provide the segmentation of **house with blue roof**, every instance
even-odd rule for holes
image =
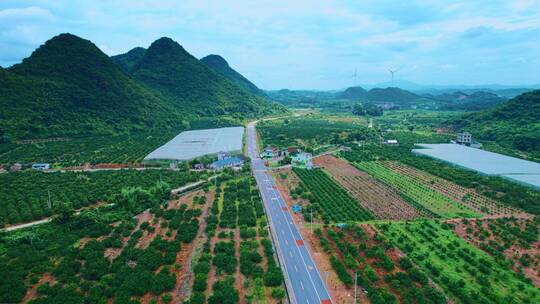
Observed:
[[[226,158],[220,159],[219,159],[213,162],[210,166],[211,169],[216,170],[221,170],[225,168],[237,167],[238,168],[243,166],[244,164],[244,160],[238,157],[234,156]]]

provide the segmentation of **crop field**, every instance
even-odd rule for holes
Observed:
[[[272,245],[265,227],[266,223],[262,203],[253,178],[244,178],[228,181],[218,186],[210,211],[206,218],[206,239],[201,253],[195,257],[194,280],[191,287],[192,291],[189,303],[244,303],[249,299],[253,301],[272,303],[284,297],[285,293],[281,286],[283,281],[283,276],[279,267],[274,259]]]
[[[310,192],[304,195],[309,201],[313,209],[322,219],[325,223],[334,222],[363,221],[373,219],[371,212],[365,209],[344,189],[330,178],[323,170],[319,169],[308,170],[306,169],[294,169],[294,173],[302,180],[301,188],[303,193]]]
[[[310,116],[308,117],[302,117],[274,120],[263,121],[257,124],[257,131],[262,141],[263,145],[270,145],[280,147],[296,146],[303,147],[314,150],[326,145],[340,143],[357,138],[362,140],[366,136],[374,137],[376,135],[367,128],[365,122],[360,123],[356,120],[345,120],[341,118],[337,118],[324,116]]]
[[[419,222],[404,223],[380,224],[375,227],[389,240],[392,245],[396,246],[435,283],[440,286],[449,297],[457,303],[538,303],[540,299],[540,291],[524,277],[514,273],[508,265],[496,259],[458,237],[453,231],[452,225],[435,221],[417,221]]]
[[[416,209],[400,197],[398,193],[391,188],[373,178],[367,174],[360,171],[345,161],[337,158],[331,155],[325,155],[314,159],[314,164],[324,169],[343,187],[354,197],[356,198],[363,207],[371,211],[377,218],[384,219],[392,219],[396,220],[411,219],[422,217],[430,217],[434,215],[424,208],[420,209]]]
[[[460,237],[469,242],[478,248],[493,256],[499,264],[506,264],[510,266],[521,276],[526,276],[536,287],[540,287],[540,272],[539,274],[540,259],[539,218],[516,218],[513,217],[509,218],[464,220],[451,220],[450,223],[454,224],[454,230]]]
[[[0,226],[39,219],[54,214],[61,205],[69,204],[76,209],[100,202],[107,202],[111,195],[119,192],[126,187],[141,187],[146,188],[161,180],[172,187],[178,187],[190,182],[198,181],[200,173],[163,170],[137,170],[127,169],[114,171],[78,172],[41,172],[31,171],[0,174],[0,222]],[[49,204],[49,193],[50,195],[50,207]]]
[[[504,205],[484,196],[479,194],[472,189],[467,188],[422,171],[417,169],[395,161],[388,161],[383,163],[384,166],[399,174],[404,175],[425,186],[455,201],[464,203],[468,207],[476,212],[492,216],[505,216],[522,213],[522,211],[512,207]]]
[[[182,275],[182,268],[188,266],[185,251],[189,248],[200,231],[199,226],[204,205],[185,202],[168,201],[169,193],[158,185],[147,189],[138,188],[124,191],[114,199],[115,207],[90,209],[76,215],[65,212],[51,223],[5,235],[0,242],[0,275],[4,278],[0,283],[0,302],[12,303],[33,300],[37,303],[75,303],[86,302],[103,303],[110,301],[116,303],[130,303],[133,299],[145,304],[159,299],[168,303],[178,291],[177,281]]]
[[[25,164],[45,162],[46,163],[58,163],[63,166],[77,166],[86,163],[94,164],[105,163],[140,163],[145,156],[156,148],[164,144],[176,135],[177,131],[166,130],[162,132],[142,133],[132,135],[98,136],[79,138],[68,138],[56,141],[29,141],[22,144],[4,144],[0,145],[0,164],[4,164],[21,163]]]
[[[461,217],[476,217],[480,215],[472,210],[463,203],[454,201],[443,195],[404,175],[399,174],[385,167],[381,163],[375,162],[361,162],[355,165],[360,169],[368,173],[372,176],[390,186],[398,190],[402,195],[407,197],[409,203],[416,203],[419,208],[424,208],[439,216],[444,218]]]
[[[400,250],[393,246],[369,225],[350,226],[344,229],[331,228],[319,229],[315,231],[317,241],[324,251],[340,281],[351,289],[354,289],[354,276],[357,272],[358,295],[361,303],[365,303],[368,298],[371,304],[415,303],[447,303],[445,295],[432,283],[428,279],[424,272],[412,263]],[[339,303],[347,303],[343,298]],[[367,297],[366,301],[363,297]]]
[[[186,301],[190,303],[245,303],[249,301],[276,303],[285,296],[282,273],[275,260],[267,229],[262,203],[253,178],[244,172],[236,172],[217,178],[213,184],[207,184],[204,189],[189,192],[176,199],[170,199],[170,188],[162,180],[149,187],[125,187],[110,196],[111,206],[87,209],[78,214],[63,209],[52,222],[3,235],[0,241],[0,275],[8,279],[0,281],[0,302],[19,302],[32,300],[36,303],[141,303],[180,303]],[[184,184],[191,180],[191,173],[175,172],[183,175]]]

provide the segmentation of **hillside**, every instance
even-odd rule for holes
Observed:
[[[152,43],[141,60],[132,68],[132,75],[175,105],[184,111],[188,111],[203,116],[228,115],[237,117],[242,116],[252,116],[258,114],[270,113],[276,109],[281,110],[281,106],[268,103],[265,99],[254,95],[242,89],[223,76],[215,72],[190,54],[176,42],[169,38],[161,38]]]
[[[237,85],[247,91],[253,94],[263,97],[267,95],[254,84],[242,75],[235,70],[231,68],[226,60],[222,57],[218,55],[209,55],[199,60],[216,72],[220,74],[236,84]]]
[[[498,105],[490,109],[479,112],[468,114],[458,119],[449,122],[450,126],[456,130],[467,130],[473,133],[476,138],[487,140],[494,141],[502,145],[511,146],[519,150],[537,153],[540,151],[540,90],[525,93]]]
[[[374,88],[368,91],[366,97],[367,100],[376,103],[387,103],[404,104],[408,104],[420,101],[424,98],[411,92],[395,87],[389,87],[387,88]]]
[[[350,87],[345,90],[338,95],[338,98],[345,99],[360,99],[364,100],[366,98],[367,92],[366,90],[361,87],[357,86],[355,87]]]
[[[128,72],[141,60],[146,52],[146,49],[145,49],[141,47],[136,47],[124,54],[117,55],[113,56],[111,56],[111,59],[125,71]]]
[[[51,39],[34,51],[31,56],[25,59],[21,63],[0,71],[0,106],[3,110],[0,115],[0,131],[10,138],[35,138],[53,136],[70,136],[100,133],[110,133],[176,126],[181,124],[183,117],[172,106],[149,91],[142,85],[127,75],[91,42],[70,34],[61,34]]]

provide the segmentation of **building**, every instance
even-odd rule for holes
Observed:
[[[458,133],[456,141],[459,144],[470,145],[472,142],[472,134],[467,132],[461,132],[463,133]]]
[[[193,169],[198,170],[203,170],[205,167],[205,165],[201,163],[197,163],[193,165]]]
[[[390,145],[397,145],[399,144],[397,140],[395,139],[390,139],[386,141],[385,144]]]
[[[229,153],[225,152],[221,151],[223,152],[219,152],[217,156],[218,160],[223,160],[231,157],[231,155]]]
[[[279,156],[279,150],[275,147],[267,146],[260,155],[260,157],[264,159],[273,158]]]
[[[37,170],[49,170],[50,168],[50,164],[46,163],[37,163],[32,165],[32,169]]]
[[[303,168],[308,169],[312,169],[313,167],[312,158],[312,154],[310,153],[306,153],[302,152],[292,156],[291,163],[293,167]]]
[[[18,171],[22,169],[22,164],[18,163],[13,164],[10,168],[10,171]]]
[[[230,157],[225,159],[217,160],[210,165],[210,168],[214,170],[221,170],[225,168],[229,168],[234,167],[239,168],[243,166],[244,162],[244,160],[238,157],[234,156],[235,157]]]

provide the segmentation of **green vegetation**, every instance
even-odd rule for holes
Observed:
[[[334,222],[364,221],[365,220],[373,219],[373,215],[367,210],[361,207],[354,198],[350,196],[348,192],[335,182],[321,169],[315,169],[311,170],[294,168],[294,172],[302,181],[302,185],[299,190],[300,194],[310,201],[310,205],[316,213],[320,216],[325,223]]]
[[[254,84],[247,79],[235,70],[231,68],[225,59],[218,55],[209,55],[199,60],[205,64],[213,70],[218,73],[225,77],[246,91],[259,96],[265,97],[267,95]]]
[[[354,147],[351,152],[344,152],[340,154],[350,162],[357,163],[366,161],[387,160],[396,160],[406,164],[457,184],[464,187],[474,189],[479,193],[503,204],[510,206],[519,208],[534,214],[540,214],[540,193],[529,187],[524,186],[511,182],[499,177],[482,175],[474,172],[450,165],[446,163],[426,157],[414,155],[410,152],[411,144],[411,140],[408,141],[402,140],[398,147],[391,147],[384,145],[370,144],[360,147]],[[401,133],[405,136],[406,132]]]
[[[365,103],[363,104],[355,104],[352,109],[352,114],[360,116],[382,116],[383,114],[383,109],[380,107],[374,104],[370,103]]]
[[[178,187],[199,179],[200,175],[196,173],[192,173],[164,170],[122,170],[118,171],[76,172],[52,172],[48,173],[32,171],[0,174],[0,216],[0,226],[39,219],[57,213],[59,208],[63,205],[68,204],[77,209],[86,206],[100,202],[110,202],[111,197],[125,187],[139,187],[146,188],[160,181],[166,182],[173,187]],[[49,191],[50,193],[51,203],[49,208]]]
[[[69,34],[61,34],[48,41],[22,62],[8,69],[0,69],[0,107],[4,110],[0,111],[0,138],[12,141],[19,138],[34,138],[104,134],[132,131],[146,131],[150,129],[163,129],[180,127],[187,115],[181,115],[175,108],[152,93],[141,84],[124,73],[103,53],[91,42]]]
[[[17,139],[93,136],[98,135],[115,135],[133,132],[146,132],[150,130],[185,129],[189,122],[200,117],[228,116],[237,119],[287,111],[284,107],[269,102],[244,90],[226,78],[215,72],[185,51],[181,46],[167,38],[158,39],[144,54],[138,53],[116,58],[118,65],[91,42],[70,34],[61,34],[49,40],[21,63],[7,69],[0,69],[0,106],[3,110],[0,114],[0,143],[13,143]],[[131,75],[122,70],[119,66],[130,66]]]
[[[330,262],[339,279],[346,285],[350,287],[354,287],[354,273],[357,272],[357,283],[359,287],[365,290],[371,303],[375,304],[398,303],[447,303],[444,295],[433,287],[427,279],[426,275],[411,263],[407,257],[397,258],[393,252],[395,248],[390,244],[378,233],[371,237],[360,226],[351,226],[344,229],[327,228],[323,230],[317,228],[315,232],[326,253],[330,255]]]
[[[375,133],[367,128],[365,120],[357,118],[353,118],[340,116],[318,115],[310,115],[312,114],[301,117],[289,118],[263,121],[257,124],[257,130],[264,145],[271,145],[279,147],[285,147],[292,146],[301,147],[308,151],[313,151],[324,147],[330,144],[340,144],[355,140],[361,140],[375,137]]]
[[[519,150],[530,153],[529,158],[538,161],[540,160],[540,90],[521,94],[509,101],[478,113],[469,114],[459,118],[449,121],[453,128],[457,130],[466,130],[472,132],[473,136],[480,139],[496,142],[502,146],[512,147]]]
[[[198,209],[188,209],[185,204],[177,208],[164,209],[165,204],[170,196],[170,188],[163,182],[147,188],[125,188],[112,199],[114,206],[107,208],[91,209],[75,215],[68,210],[52,222],[28,229],[1,235],[0,241],[0,274],[4,279],[0,281],[0,302],[20,302],[28,288],[32,286],[37,294],[32,303],[105,303],[110,299],[117,303],[132,303],[132,297],[139,297],[148,293],[155,297],[162,295],[166,299],[169,291],[174,288],[177,274],[174,265],[177,255],[184,243],[192,243],[199,226],[197,218],[202,212]],[[155,219],[169,224],[167,229],[171,232],[176,231],[175,236],[167,240],[157,234],[146,247],[137,246],[140,240],[155,228],[148,222],[138,222],[133,216],[139,213],[147,208]],[[41,277],[43,282],[37,284]]]
[[[429,188],[406,176],[395,172],[385,167],[381,164],[374,162],[361,162],[356,164],[356,167],[366,172],[390,186],[398,190],[404,197],[408,198],[407,201],[413,201],[432,212],[444,218],[461,217],[472,217],[479,216],[461,202],[456,202],[441,194],[432,190]]]
[[[220,74],[214,71],[187,52],[177,43],[169,38],[160,38],[151,44],[144,55],[131,70],[131,75],[151,88],[160,96],[167,100],[176,107],[188,113],[194,113],[200,116],[207,116],[228,115],[233,117],[254,116],[260,114],[270,114],[276,111],[284,111],[284,107],[269,102],[244,90]]]
[[[382,224],[377,226],[390,241],[394,245],[398,247],[434,281],[443,288],[445,292],[460,303],[534,303],[540,301],[540,292],[524,278],[513,272],[506,263],[501,263],[477,248],[468,244],[453,233],[451,225],[430,221],[421,221],[403,224]]]

